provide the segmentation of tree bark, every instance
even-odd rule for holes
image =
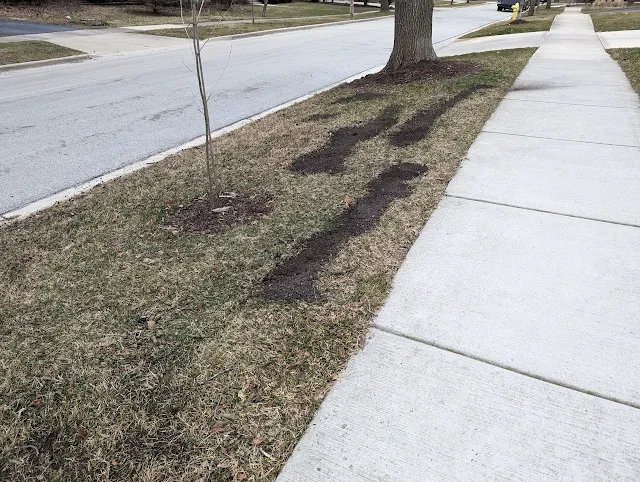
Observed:
[[[535,12],[535,4],[536,0],[530,0],[528,16],[534,16]]]
[[[381,11],[385,12],[389,11],[389,0],[380,0],[380,7]]]
[[[349,9],[350,17],[353,18],[354,14],[354,0],[350,0]]]
[[[432,36],[433,4],[433,0],[397,0],[395,10],[395,21],[394,46],[385,70],[397,70],[403,67],[425,60],[436,60],[437,56],[433,47]]]
[[[268,1],[269,0],[263,0],[263,4],[262,15],[260,16],[264,17],[266,16]]]

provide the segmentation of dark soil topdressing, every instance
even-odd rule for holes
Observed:
[[[431,61],[423,61],[407,67],[394,71],[383,70],[377,73],[368,75],[360,79],[353,82],[352,85],[359,87],[369,86],[374,87],[386,84],[404,84],[434,80],[452,78],[477,74],[483,70],[482,65],[476,62],[466,61],[438,60]]]
[[[323,172],[333,174],[344,171],[344,161],[351,153],[353,149],[359,142],[373,138],[383,131],[389,128],[395,124],[399,110],[399,106],[390,106],[374,119],[364,124],[340,128],[331,134],[329,142],[324,146],[298,158],[291,164],[290,169],[296,172],[307,174],[319,173]]]
[[[306,120],[309,121],[313,121],[330,119],[331,118],[336,117],[337,113],[320,113],[309,116]]]
[[[517,19],[510,22],[509,21],[509,25],[515,25],[527,23],[527,21],[523,19]]]
[[[349,239],[370,231],[376,224],[386,208],[394,199],[407,197],[411,192],[409,181],[426,172],[426,166],[410,163],[401,163],[390,167],[367,184],[368,193],[354,205],[340,215],[335,226],[310,238],[298,254],[286,260],[274,269],[263,282],[263,293],[266,298],[274,300],[293,300],[312,301],[317,298],[318,294],[313,285],[322,267],[331,260]]]
[[[399,130],[391,134],[390,139],[393,146],[400,147],[407,147],[427,137],[437,119],[451,108],[461,101],[467,98],[480,89],[488,88],[490,86],[484,85],[477,85],[458,94],[449,100],[441,102],[435,105],[419,111],[411,118],[401,126]]]
[[[175,230],[199,234],[212,234],[226,230],[238,225],[252,222],[269,213],[274,207],[273,199],[269,196],[256,194],[250,195],[231,194],[220,196],[215,209],[211,205],[208,198],[200,198],[170,214],[165,217],[164,224],[170,228]]]
[[[359,91],[354,94],[350,96],[336,100],[333,104],[347,104],[355,102],[373,100],[378,99],[384,97],[383,93],[368,91]]]

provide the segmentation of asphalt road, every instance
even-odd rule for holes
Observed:
[[[46,33],[66,31],[77,30],[72,27],[54,25],[40,24],[18,21],[0,20],[0,35],[24,35]]]
[[[0,73],[0,213],[5,213],[29,203],[203,135],[202,117],[197,108],[197,87],[195,77],[186,66],[192,63],[190,51],[185,47],[102,57],[79,63]],[[206,77],[212,94],[210,106],[214,130],[381,64],[388,59],[393,40],[393,19],[372,21],[228,41],[209,42],[203,56]],[[440,42],[505,17],[491,4],[439,11],[434,14],[434,41]]]

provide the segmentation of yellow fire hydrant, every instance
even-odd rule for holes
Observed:
[[[512,8],[513,13],[512,16],[512,20],[516,20],[518,15],[519,8],[519,3],[515,3]]]

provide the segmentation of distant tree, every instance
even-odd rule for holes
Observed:
[[[434,7],[433,0],[397,0],[395,7],[395,21],[394,46],[385,70],[396,70],[415,63],[426,60],[436,60],[437,56],[433,47],[432,32],[433,9]]]
[[[389,1],[390,0],[381,0],[380,3],[380,7],[381,11],[385,12],[389,11],[389,6],[390,8]]]
[[[535,12],[535,6],[536,0],[530,0],[528,16],[534,16]]]

